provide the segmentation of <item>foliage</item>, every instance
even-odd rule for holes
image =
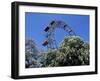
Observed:
[[[85,65],[89,65],[89,44],[81,39],[80,37],[76,36],[72,36],[68,37],[65,37],[63,41],[61,42],[59,47],[58,49],[50,50],[46,53],[41,49],[40,51],[38,48],[37,48],[35,43],[34,40],[30,39],[26,39],[25,42],[25,67],[28,68],[46,67],[64,66],[70,66]]]
[[[53,66],[67,66],[82,65],[89,65],[89,44],[82,40],[80,37],[76,36],[72,36],[70,37],[65,37],[63,41],[61,42],[60,47],[56,50],[49,51],[45,57],[44,66],[48,66],[46,67]]]
[[[27,68],[40,67],[41,67],[42,63],[41,65],[39,58],[40,58],[40,53],[37,48],[35,42],[31,39],[26,39],[25,42],[25,67]]]

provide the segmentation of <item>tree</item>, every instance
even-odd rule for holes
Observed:
[[[69,37],[65,37],[63,41],[61,42],[60,47],[56,50],[55,50],[48,52],[45,58],[45,66],[69,66],[84,65],[89,65],[89,44],[81,39],[80,37],[76,36],[71,36]]]
[[[40,67],[41,67],[41,64],[39,60],[40,56],[40,53],[36,46],[35,42],[31,39],[26,39],[25,42],[25,67],[27,68]]]

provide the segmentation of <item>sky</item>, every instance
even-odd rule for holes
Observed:
[[[30,38],[34,40],[38,48],[39,47],[41,49],[45,49],[47,48],[42,45],[43,41],[47,38],[45,37],[46,33],[45,34],[44,30],[52,20],[60,20],[66,22],[66,24],[67,24],[73,29],[76,34],[76,35],[80,36],[83,40],[89,42],[89,15],[83,15],[67,14],[56,14],[44,13],[40,13],[26,12],[25,15],[25,38]],[[55,32],[55,36],[57,44],[59,45],[59,44],[63,39],[66,34],[68,35],[68,32],[63,31],[65,30],[60,29],[56,29]]]

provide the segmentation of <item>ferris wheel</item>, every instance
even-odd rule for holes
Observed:
[[[75,36],[76,34],[75,33],[69,25],[68,27],[68,23],[67,25],[64,21],[57,20],[53,20],[53,22],[52,20],[44,30],[46,34],[45,37],[45,39],[42,45],[45,46],[47,46],[48,49],[57,49],[58,48],[55,37],[55,30],[58,28],[62,29],[66,32],[67,32],[69,36]]]

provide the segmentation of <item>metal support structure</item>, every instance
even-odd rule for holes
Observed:
[[[67,26],[69,25],[65,23],[65,22],[57,20],[54,20],[50,22],[50,23],[44,30],[46,33],[46,39],[43,43],[43,46],[47,46],[48,49],[57,49],[58,48],[57,45],[55,38],[55,32],[56,28],[60,28],[66,31],[67,33],[68,31],[69,36],[75,36],[76,35],[75,32],[70,28],[72,27]]]

